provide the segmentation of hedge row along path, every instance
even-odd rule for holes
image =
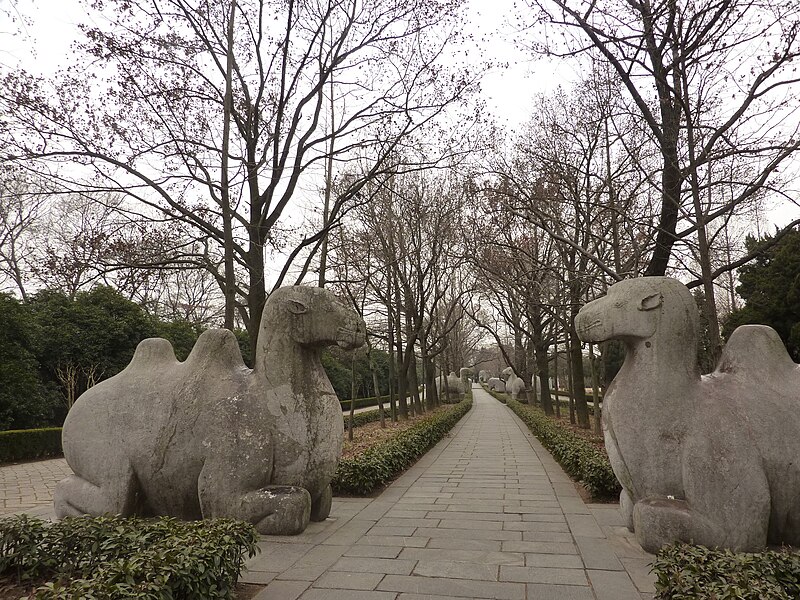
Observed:
[[[331,518],[322,523],[312,523],[303,535],[292,537],[261,537],[262,553],[250,561],[242,581],[267,585],[255,598],[259,600],[441,600],[457,598],[523,600],[639,600],[652,597],[654,588],[648,565],[652,558],[642,552],[618,519],[616,505],[584,505],[571,480],[529,432],[524,424],[506,407],[475,386],[473,408],[440,443],[375,498],[335,498]],[[7,469],[64,464],[59,459],[0,468],[0,474]],[[46,471],[39,469],[30,478],[33,488],[46,487]],[[48,507],[30,509],[41,515]],[[4,487],[12,481],[1,476]]]

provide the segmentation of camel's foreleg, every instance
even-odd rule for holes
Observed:
[[[332,488],[328,484],[320,496],[312,501],[310,517],[312,521],[324,521],[330,514],[332,503]]]
[[[198,494],[203,518],[224,517],[242,520],[252,523],[260,534],[275,535],[294,535],[302,532],[308,524],[311,516],[311,495],[305,488],[291,485],[275,485],[267,479],[273,470],[271,443],[270,438],[243,438],[238,436],[231,439],[230,445],[219,444],[203,466],[198,481]]]

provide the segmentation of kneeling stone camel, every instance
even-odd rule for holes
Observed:
[[[121,373],[89,389],[71,408],[63,427],[63,452],[74,474],[58,483],[54,499],[56,515],[105,514],[171,515],[186,520],[215,517],[237,518],[253,523],[260,533],[283,535],[301,533],[311,520],[324,520],[330,512],[332,479],[341,453],[343,430],[341,407],[320,361],[321,348],[335,344],[352,350],[365,342],[365,325],[357,314],[338,303],[331,293],[321,288],[287,287],[272,292],[264,308],[253,370],[244,365],[235,336],[224,328],[203,332],[186,361],[179,363],[168,340],[154,338],[141,341],[130,364]]]
[[[623,486],[619,503],[625,519],[643,548],[652,554],[665,544],[683,541],[744,551],[756,551],[768,544],[800,545],[800,369],[791,359],[776,332],[767,326],[749,325],[737,328],[728,341],[716,371],[701,377],[697,366],[696,351],[698,312],[693,297],[682,283],[666,277],[647,277],[619,282],[610,288],[607,296],[585,305],[576,318],[576,330],[584,341],[596,342],[612,339],[624,340],[627,350],[624,364],[605,395],[602,416],[606,448],[615,474]]]

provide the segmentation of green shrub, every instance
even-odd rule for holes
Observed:
[[[166,517],[147,519],[115,517],[65,518],[55,524],[22,516],[0,520],[0,573],[17,575],[20,580],[50,579],[32,595],[35,600],[64,600],[82,598],[102,598],[108,600],[135,598],[156,600],[205,598],[230,599],[245,559],[244,554],[255,556],[258,536],[253,526],[244,522],[222,519],[186,522]]]
[[[768,551],[761,553],[734,553],[728,550],[711,549],[700,546],[679,543],[661,548],[652,569],[656,576],[656,597],[660,600],[787,600],[800,598],[800,554],[783,551]]]
[[[335,492],[359,495],[366,495],[385,483],[408,467],[431,447],[443,438],[446,434],[472,406],[472,400],[469,396],[459,404],[449,406],[440,412],[425,418],[387,441],[377,444],[358,456],[340,461],[332,483]]]
[[[607,457],[593,445],[548,417],[538,407],[522,404],[509,398],[508,405],[522,420],[560,464],[569,475],[579,480],[594,497],[613,497],[619,494],[621,487],[614,474]]]
[[[61,443],[61,428],[45,428],[37,429],[0,431],[0,463],[10,462],[56,456],[63,454]]]
[[[366,411],[359,413],[353,414],[353,427],[356,428],[369,423],[375,422],[380,420],[380,410],[378,409],[371,411]],[[345,414],[343,418],[345,430],[347,430],[349,422],[349,415]],[[391,413],[389,409],[384,408],[384,418],[389,419],[391,418]]]

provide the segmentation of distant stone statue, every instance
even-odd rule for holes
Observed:
[[[472,378],[474,374],[474,369],[467,367],[463,367],[465,368],[461,368],[459,372],[461,381],[465,391],[471,388],[472,384]]]
[[[492,377],[488,380],[487,385],[488,389],[492,391],[502,392],[506,392],[505,382],[501,379],[496,377]]]
[[[335,344],[350,350],[365,342],[365,325],[357,314],[341,305],[328,290],[306,287],[284,287],[269,295],[261,321],[254,370],[244,366],[234,333],[223,329],[204,331],[185,362],[177,362],[171,344],[162,338],[141,341],[130,364],[119,374],[91,388],[77,400],[63,426],[64,455],[75,474],[58,483],[55,493],[56,516],[116,514],[169,515],[188,520],[216,517],[236,518],[253,523],[261,534],[300,534],[311,520],[325,520],[331,509],[331,481],[341,454],[343,427],[340,405],[319,359],[322,348]]]
[[[511,394],[512,399],[516,400],[519,399],[520,395],[524,395],[525,389],[525,384],[523,380],[515,374],[513,368],[509,366],[502,371],[501,375],[505,381],[505,386],[506,392]]]
[[[768,544],[800,545],[800,368],[793,362],[775,331],[767,326],[747,325],[733,331],[715,372],[701,377],[697,364],[696,345],[699,320],[697,306],[690,292],[678,280],[662,277],[647,277],[619,282],[610,288],[607,296],[585,305],[576,318],[576,328],[583,341],[623,340],[627,347],[625,362],[605,396],[602,414],[606,448],[614,471],[623,487],[619,504],[626,521],[645,550],[654,553],[664,545],[678,540],[740,551],[756,551]]]
[[[478,376],[478,381],[481,383],[487,383],[491,376],[489,372],[486,370],[480,370]]]

